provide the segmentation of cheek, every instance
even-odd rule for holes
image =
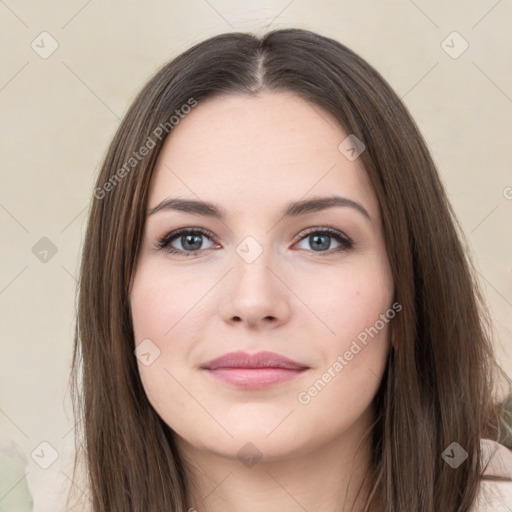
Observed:
[[[333,332],[329,333],[322,344],[324,359],[321,367],[296,397],[308,417],[329,410],[337,420],[333,421],[329,428],[336,430],[343,423],[354,421],[370,404],[378,389],[381,382],[390,348],[390,326],[399,309],[395,310],[392,303],[394,288],[391,273],[386,261],[374,260],[335,275],[331,281],[330,295],[317,302],[319,309],[323,308],[323,317]]]
[[[354,260],[352,264],[331,272],[322,279],[315,279],[314,275],[307,282],[302,290],[303,298],[307,296],[311,311],[324,323],[323,328],[326,352],[332,354],[332,348],[336,348],[338,352],[342,350],[367,329],[372,327],[392,305],[394,287],[390,269],[386,261],[382,261],[376,256],[368,255],[368,258]],[[379,330],[386,330],[380,321],[378,325]],[[322,323],[318,322],[319,327],[322,328]]]
[[[198,306],[207,289],[204,280],[197,279],[193,274],[174,269],[170,266],[155,264],[149,265],[142,261],[134,278],[130,299],[136,344],[145,338],[154,338],[161,343],[173,337],[174,333],[191,310]]]
[[[394,287],[389,267],[376,259],[363,265],[344,270],[331,276],[329,287],[325,287],[311,298],[318,315],[329,329],[325,328],[319,347],[323,355],[321,367],[315,377],[320,379],[316,390],[322,392],[322,398],[316,401],[326,406],[329,402],[338,406],[342,403],[351,403],[357,409],[357,402],[369,402],[377,389],[383,374],[390,346],[390,324],[397,313],[392,306]],[[341,393],[346,397],[342,402],[336,400],[336,393]],[[312,390],[312,395],[316,396],[316,391]],[[324,392],[324,386],[330,389]]]
[[[199,278],[192,272],[153,262],[141,260],[134,277],[130,300],[135,342],[134,350],[151,357],[137,357],[138,370],[147,398],[158,413],[169,424],[173,425],[180,411],[190,410],[191,400],[186,390],[195,386],[195,382],[191,382],[191,378],[198,378],[190,370],[192,363],[191,352],[204,335],[201,331],[202,325],[211,312],[207,310],[207,298],[205,294],[216,282],[213,276]],[[201,412],[199,407],[193,412],[199,416]]]
[[[170,276],[157,266],[145,265],[142,260],[136,271],[130,296],[130,303],[134,334],[135,353],[140,377],[148,399],[155,409],[160,409],[160,403],[174,387],[172,375],[169,371],[169,362],[180,358],[179,351],[183,349],[182,345],[170,343],[180,320],[186,313],[184,300],[179,291],[181,289],[188,290],[176,283],[175,277]],[[173,393],[179,400],[179,394]]]

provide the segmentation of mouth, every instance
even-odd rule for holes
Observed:
[[[201,368],[214,378],[234,387],[250,390],[264,389],[293,379],[307,371],[309,367],[277,354],[269,352],[262,352],[252,355],[242,352],[232,352],[204,364]]]

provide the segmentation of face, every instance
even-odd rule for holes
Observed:
[[[390,321],[398,310],[393,305],[393,284],[383,236],[378,202],[360,159],[350,159],[337,147],[348,136],[330,114],[291,93],[266,92],[255,97],[237,95],[204,100],[173,128],[158,158],[151,183],[144,232],[130,295],[138,368],[147,397],[159,416],[173,429],[178,443],[232,458],[250,441],[266,459],[310,452],[369,422],[372,400],[380,384],[390,346]],[[244,352],[241,358],[230,357],[216,364],[210,361],[233,352]],[[335,197],[330,203],[308,201]],[[197,201],[209,203],[209,207],[192,204]],[[189,201],[180,205],[169,200]]]

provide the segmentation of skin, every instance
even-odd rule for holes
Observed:
[[[363,439],[374,419],[371,403],[382,379],[391,342],[388,322],[307,404],[298,402],[298,394],[310,388],[348,350],[356,337],[392,306],[394,286],[384,241],[378,202],[360,159],[351,162],[337,147],[348,135],[330,114],[290,92],[265,92],[253,97],[243,95],[223,96],[203,101],[173,128],[158,158],[150,187],[148,211],[170,196],[215,202],[228,213],[225,221],[185,212],[162,210],[147,217],[130,296],[136,346],[147,338],[161,353],[148,367],[138,361],[139,373],[149,401],[173,432],[176,444],[194,484],[189,496],[190,506],[200,511],[320,511],[361,510],[351,506],[370,462],[369,438]],[[252,353],[267,350],[281,354],[310,368],[295,378],[264,390],[240,390],[212,378],[199,366],[212,359],[237,349]],[[201,227],[211,232],[213,237],[201,237],[203,250],[196,256],[175,255],[157,248],[158,239],[178,228]],[[283,219],[280,213],[287,202],[335,194],[354,200],[367,210],[370,220],[353,207],[336,207]],[[331,237],[329,248],[316,251],[304,229],[331,227],[354,240],[352,249],[337,251],[341,244]],[[264,251],[250,264],[235,251],[247,236],[253,237]],[[250,468],[237,457],[237,453],[248,442],[256,447],[261,458]],[[170,243],[176,250],[187,251],[179,235]]]

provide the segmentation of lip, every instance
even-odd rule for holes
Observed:
[[[295,378],[306,371],[309,367],[278,354],[270,352],[260,352],[253,355],[240,351],[229,353],[206,363],[200,367],[215,378],[235,387],[246,389],[264,389]]]

